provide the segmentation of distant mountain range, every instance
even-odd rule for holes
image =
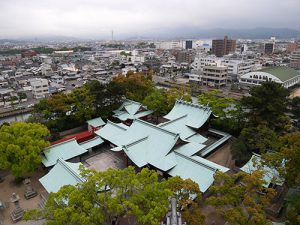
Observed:
[[[150,33],[152,35],[146,34],[139,36],[130,36],[121,35],[117,38],[120,40],[136,40],[171,39],[199,39],[204,38],[208,39],[224,37],[226,35],[233,38],[250,39],[268,39],[271,37],[276,37],[277,39],[281,39],[296,38],[300,39],[300,31],[298,30],[286,28],[273,28],[261,27],[249,29],[226,29],[222,28],[206,29],[201,29],[193,27],[183,27],[179,28],[160,29]],[[19,38],[7,39],[0,39],[0,44],[8,43],[12,43],[37,42],[51,42],[55,43],[60,42],[72,42],[95,39],[101,40],[101,35],[96,38],[94,36],[90,37],[80,38],[63,36],[55,35],[50,36],[36,36]]]

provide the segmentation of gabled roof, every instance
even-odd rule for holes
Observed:
[[[81,176],[80,173],[80,166],[84,164],[80,163],[71,163],[67,162],[60,158],[58,158],[57,161],[56,165],[50,170],[48,174],[39,179],[40,183],[42,184],[48,193],[54,192],[55,193],[56,192],[62,187],[66,185],[75,185],[84,181]]]
[[[122,125],[115,123],[112,122],[108,120],[105,126],[100,129],[94,133],[96,134],[102,138],[109,141],[114,144],[118,146],[120,144],[118,140],[113,140],[113,136],[114,137],[124,134],[127,129]]]
[[[204,192],[213,184],[214,180],[214,176],[215,172],[219,170],[223,172],[226,172],[230,169],[223,167],[223,168],[220,166],[207,160],[197,156],[191,157],[189,157],[183,154],[176,152],[175,154],[177,165],[169,171],[168,170],[168,174],[172,176],[178,176],[182,178],[183,179],[187,179],[189,178],[198,184],[201,192]]]
[[[49,167],[55,165],[58,159],[59,158],[60,158],[64,160],[68,160],[75,157],[83,154],[87,152],[87,150],[80,146],[75,139],[73,139],[48,147],[44,152],[44,156],[42,162],[43,163],[45,167]]]
[[[125,121],[129,119],[133,120],[136,119],[141,118],[145,116],[149,115],[154,111],[150,110],[147,110],[147,107],[142,105],[141,103],[126,99],[121,106],[116,110],[112,112],[114,112],[114,116],[122,121]]]
[[[185,124],[189,123],[188,122],[188,114],[186,114],[184,115],[179,117],[173,120],[168,121],[160,124],[158,126],[170,131],[175,132],[180,134],[180,137],[181,139],[190,141],[192,140],[187,140],[197,134],[197,132],[193,129]],[[196,138],[195,136],[193,139],[194,142],[200,143],[204,143],[208,139],[198,134]]]
[[[278,171],[267,166],[263,165],[261,165],[261,156],[257,154],[253,153],[253,154],[250,160],[241,168],[240,169],[245,172],[249,174],[257,170],[262,170],[264,173],[264,175],[263,179],[265,182],[264,186],[267,187],[273,182],[278,185],[283,185],[284,182],[285,181],[280,178]]]
[[[87,121],[88,125],[91,125],[92,127],[96,127],[94,128],[100,127],[105,125],[105,123],[102,119],[101,117],[97,117],[99,118],[95,118]]]
[[[172,110],[165,116],[163,117],[169,120],[173,120],[177,119],[186,115],[186,118],[185,125],[193,128],[198,129],[205,124],[206,121],[208,120],[212,113],[210,107],[205,106],[184,101],[180,100],[176,100],[176,102]]]
[[[110,142],[118,146],[122,146],[122,148],[114,148],[114,151],[123,150],[128,156],[137,166],[141,167],[147,165],[148,163],[155,166],[159,166],[162,159],[167,156],[174,146],[179,138],[179,134],[168,131],[153,124],[141,120],[135,119],[132,124],[126,131],[117,133],[113,132],[106,132],[104,137],[100,131],[104,129],[108,124],[99,131],[95,132],[99,135]]]
[[[87,141],[80,143],[80,146],[87,150],[94,147],[99,145],[103,143],[104,143],[103,139],[102,139],[98,136],[96,136],[96,137]]]

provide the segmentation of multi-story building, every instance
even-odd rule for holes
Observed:
[[[189,50],[178,50],[180,51],[176,51],[174,54],[177,62],[181,63],[184,62],[189,64],[193,62],[195,58],[195,53],[193,51]]]
[[[271,54],[273,54],[275,46],[276,45],[272,42],[270,43],[265,43],[264,46],[264,53],[268,55]]]
[[[227,67],[223,66],[205,66],[203,69],[203,73],[201,77],[202,85],[220,88],[221,87],[226,85],[227,81]]]
[[[225,66],[227,67],[228,75],[232,80],[235,80],[239,79],[241,75],[248,73],[255,70],[255,62],[252,60],[240,60],[224,59],[223,61],[222,59],[221,65]]]
[[[30,79],[29,81],[32,88],[32,91],[34,98],[38,99],[47,97],[49,94],[49,88],[48,81],[47,79],[35,78],[34,79]]]
[[[213,40],[212,43],[212,53],[218,57],[221,57],[230,53],[231,53],[235,52],[236,48],[236,40],[230,39],[229,40],[227,36],[225,36],[224,39]]]
[[[295,69],[300,70],[300,50],[296,50],[298,51],[295,51],[291,54],[290,59],[290,67],[294,68]]]
[[[287,48],[287,53],[291,53],[297,50],[298,48],[298,44],[294,42],[290,42],[292,43],[288,43]]]
[[[208,56],[200,54],[196,56],[194,61],[191,66],[194,70],[202,71],[204,66],[213,65],[217,65],[218,59],[217,57],[213,56]]]
[[[185,49],[192,49],[193,45],[193,41],[191,40],[186,40],[185,43]]]

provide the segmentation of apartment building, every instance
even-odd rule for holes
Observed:
[[[49,80],[40,78],[36,78],[34,79],[30,79],[29,81],[32,88],[32,91],[34,98],[38,99],[47,97],[49,94],[49,88],[48,81]]]
[[[293,52],[290,57],[290,67],[295,69],[300,70],[300,49],[297,49],[299,50]]]
[[[219,88],[226,85],[227,83],[227,75],[228,75],[227,71],[227,67],[223,66],[205,66],[203,69],[203,73],[201,77],[202,83],[202,85]]]

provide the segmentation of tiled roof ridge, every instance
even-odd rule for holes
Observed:
[[[210,110],[209,111],[212,109],[208,106],[206,106],[190,102],[182,100],[183,99],[177,99],[176,102],[177,103],[191,106],[192,107],[198,108],[206,110]]]
[[[167,121],[158,125],[158,127],[164,127],[164,126],[176,121],[177,121],[183,118],[188,116],[188,114],[184,114],[186,115],[180,116],[179,117],[172,120]]]
[[[158,130],[160,130],[171,135],[175,136],[175,138],[180,136],[178,135],[180,134],[172,132],[167,130],[163,128],[148,122],[144,121],[140,119],[135,119],[134,122],[138,122],[146,125],[150,127],[152,127]]]
[[[66,161],[65,161],[61,158],[60,157],[57,159],[57,163],[58,163],[66,169],[76,180],[82,183],[83,182],[85,181],[69,166]]]
[[[52,145],[49,146],[44,149],[49,149],[53,147],[56,147],[60,145],[66,144],[67,142],[76,141],[77,145],[78,144],[75,137],[70,139],[69,139],[65,141]]]
[[[184,158],[193,162],[201,165],[212,171],[216,172],[218,169],[209,165],[206,164],[197,160],[192,158],[180,153],[175,150],[175,154],[179,155],[179,156]]]
[[[127,150],[127,148],[137,144],[147,139],[148,139],[149,136],[144,136],[146,137],[143,137],[132,142],[122,146],[123,148],[124,146]]]
[[[128,130],[123,127],[109,120],[107,120],[107,124],[110,124],[116,127],[120,128],[124,130]]]

